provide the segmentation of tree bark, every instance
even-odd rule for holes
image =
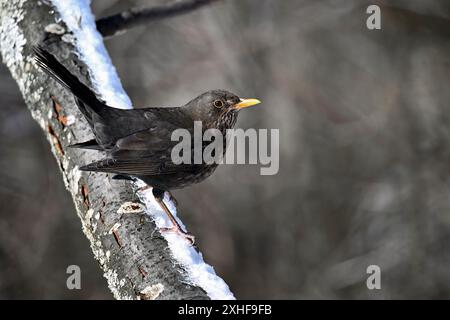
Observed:
[[[77,57],[76,50],[71,42],[63,40],[65,35],[71,33],[62,22],[58,23],[66,30],[45,28],[55,23],[57,12],[44,2],[25,0],[2,0],[0,4],[0,47],[4,63],[8,66],[21,91],[28,108],[45,133],[57,161],[67,188],[72,195],[78,215],[81,220],[83,231],[90,242],[92,251],[99,262],[115,299],[209,299],[205,292],[199,287],[187,283],[183,267],[176,263],[170,253],[167,242],[160,233],[153,220],[144,211],[144,205],[137,199],[130,183],[112,180],[107,174],[91,174],[79,171],[78,166],[92,162],[96,153],[92,151],[82,151],[66,147],[71,144],[88,140],[92,138],[89,127],[76,107],[73,96],[45,74],[34,64],[31,54],[31,46],[39,42],[85,83],[89,83],[86,66]]]

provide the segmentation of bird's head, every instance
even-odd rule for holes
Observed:
[[[237,113],[243,109],[260,103],[259,99],[243,99],[232,93],[224,90],[213,90],[204,93],[192,100],[186,105],[195,120],[203,122],[206,127],[225,128],[229,128],[233,127],[236,120]]]

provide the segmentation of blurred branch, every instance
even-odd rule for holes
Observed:
[[[433,36],[437,36],[439,35],[448,37],[450,34],[450,19],[435,15],[423,13],[400,7],[397,7],[393,5],[384,5],[382,7],[384,19],[389,22],[388,26],[392,25],[407,33],[409,35],[418,33],[429,34]]]
[[[97,19],[97,30],[105,37],[111,37],[126,32],[128,29],[143,25],[148,24],[154,21],[174,16],[188,13],[201,7],[220,0],[185,0],[183,1],[178,1],[163,5],[146,8],[133,8],[117,14],[103,18]]]
[[[99,262],[110,289],[117,299],[209,299],[203,288],[188,283],[185,269],[174,258],[166,240],[162,237],[157,226],[147,213],[152,213],[154,209],[148,208],[135,197],[131,184],[114,181],[108,175],[84,173],[78,170],[78,165],[93,162],[92,153],[77,151],[66,147],[75,141],[84,141],[91,138],[91,133],[76,106],[73,96],[53,81],[33,63],[32,46],[37,42],[52,53],[82,81],[89,83],[85,65],[78,59],[77,48],[68,42],[62,41],[61,33],[42,33],[50,24],[54,26],[57,12],[45,2],[36,7],[35,0],[0,1],[0,47],[2,58],[17,83],[29,110],[44,131],[57,161],[67,188],[73,198],[77,213],[82,223],[82,229],[89,241],[94,255]],[[71,124],[65,121],[70,114],[78,120]],[[72,32],[66,25],[66,32]]]

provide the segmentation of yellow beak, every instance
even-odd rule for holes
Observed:
[[[240,99],[242,100],[238,103],[234,105],[234,108],[239,110],[240,109],[245,108],[261,103],[261,101],[257,99]]]

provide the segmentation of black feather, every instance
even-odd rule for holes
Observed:
[[[138,176],[143,176],[147,175],[150,176],[171,174],[176,172],[176,167],[183,167],[182,165],[178,166],[173,165],[169,166],[165,166],[160,162],[155,159],[153,160],[146,158],[121,160],[117,159],[107,158],[81,167],[80,168],[81,171],[88,171],[112,173],[127,175]]]
[[[127,175],[117,174],[111,177],[113,178],[110,179],[117,180],[122,180],[131,181],[135,181],[136,179]]]
[[[99,100],[91,89],[90,89],[80,81],[51,54],[40,46],[34,46],[33,49],[35,57],[35,60],[40,67],[63,86],[68,89],[82,102],[91,110],[98,113],[107,106]],[[91,115],[84,110],[83,109],[84,105],[79,108],[90,121]]]
[[[78,143],[71,145],[67,146],[70,148],[79,148],[97,150],[102,150],[102,147],[98,145],[97,141],[95,139],[84,142]]]

